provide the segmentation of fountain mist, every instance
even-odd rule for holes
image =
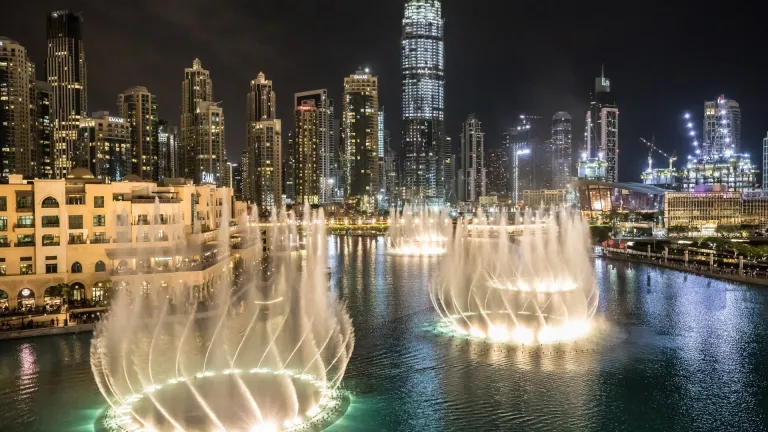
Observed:
[[[128,286],[118,292],[107,317],[97,327],[92,345],[91,364],[99,388],[111,406],[105,424],[109,430],[170,430],[269,431],[320,428],[333,419],[331,413],[339,411],[342,394],[338,390],[354,346],[353,327],[344,306],[327,290],[327,240],[322,210],[313,213],[306,207],[302,222],[296,221],[292,214],[281,211],[264,226],[245,215],[238,225],[236,236],[245,241],[223,265],[219,285],[211,287],[186,287],[172,291],[154,290],[135,292],[142,285],[142,276],[130,276]],[[225,219],[217,230],[217,258],[220,262],[230,254],[230,223]],[[272,236],[269,250],[262,255],[262,228]],[[306,259],[294,249],[301,230],[306,248]],[[232,277],[235,262],[243,272]]]
[[[387,235],[387,243],[389,247],[389,253],[395,255],[413,255],[417,256],[436,255],[441,255],[445,253],[445,245],[452,231],[452,224],[448,214],[448,210],[444,208],[439,210],[431,209],[425,206],[418,206],[412,207],[406,203],[401,214],[394,210],[390,211],[392,215],[389,231]]]
[[[544,213],[526,214],[520,224],[507,226],[505,216],[490,221],[481,215],[470,225],[459,224],[447,255],[441,264],[439,280],[430,288],[430,295],[435,307],[442,318],[441,327],[450,332],[502,342],[533,343],[548,343],[582,338],[589,333],[598,302],[598,295],[588,248],[588,227],[578,214],[565,209],[558,211],[553,210],[547,218]]]

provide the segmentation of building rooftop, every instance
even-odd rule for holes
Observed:
[[[67,179],[93,179],[94,177],[91,171],[86,168],[75,168],[68,174]]]
[[[638,183],[628,182],[630,183],[613,183],[595,180],[576,180],[570,183],[573,187],[593,185],[615,188],[620,188],[629,190],[635,192],[645,193],[655,195],[665,195],[666,190],[655,186]]]

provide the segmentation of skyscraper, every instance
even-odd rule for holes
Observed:
[[[209,71],[203,69],[199,59],[195,59],[191,68],[185,68],[184,77],[182,84],[182,102],[180,151],[179,160],[180,176],[200,183],[197,160],[199,154],[196,152],[200,149],[198,131],[199,127],[198,102],[213,102],[213,95],[212,84]]]
[[[42,81],[35,81],[35,106],[36,114],[35,118],[36,128],[37,152],[35,159],[37,166],[37,177],[41,179],[53,179],[53,142],[54,126],[52,100],[52,87],[48,82]]]
[[[70,169],[77,165],[77,160],[86,160],[83,156],[88,150],[78,148],[78,134],[81,119],[87,115],[87,83],[86,64],[82,31],[82,16],[68,11],[54,11],[47,16],[47,38],[48,44],[46,69],[48,82],[52,87],[53,92],[54,144],[53,169],[55,178],[65,178]]]
[[[250,189],[253,185],[253,182],[249,179],[251,179],[249,156],[247,148],[243,150],[241,157],[240,162],[241,171],[243,179],[242,184],[242,200],[248,202],[252,202],[252,195]]]
[[[509,198],[510,194],[510,169],[511,167],[508,149],[504,148],[492,149],[485,152],[485,157],[487,185],[487,193],[490,195],[495,195],[502,198]]]
[[[35,156],[37,152],[36,136],[35,79],[34,64],[30,61],[25,48],[17,42],[6,38],[0,38],[0,178],[7,178],[11,174],[20,174],[33,177],[37,174]]]
[[[566,112],[558,112],[553,116],[551,133],[552,153],[552,185],[553,189],[565,189],[571,179],[572,149],[572,119],[570,114]]]
[[[295,123],[296,177],[296,204],[319,204],[319,157],[318,134],[319,114],[314,100],[309,99],[296,106],[294,115]]]
[[[241,166],[238,164],[230,164],[232,169],[232,184],[234,196],[236,200],[241,201],[242,199],[242,183],[243,179]]]
[[[177,126],[170,126],[166,120],[159,120],[158,125],[158,162],[159,178],[176,178],[181,176],[179,165],[179,131]]]
[[[282,187],[286,205],[292,205],[296,200],[296,142],[293,131],[289,131],[287,134],[286,143],[286,156],[283,162],[282,173]]]
[[[618,182],[618,168],[619,146],[618,135],[619,129],[618,108],[610,92],[610,80],[601,73],[601,77],[595,78],[595,89],[590,98],[590,106],[586,118],[586,125],[585,132],[587,144],[587,159],[595,158],[600,161],[604,161],[606,165],[605,172],[605,181],[610,182]]]
[[[118,116],[126,119],[131,129],[131,137],[132,167],[133,173],[146,180],[155,181],[160,180],[159,159],[158,112],[156,96],[151,93],[145,87],[138,86],[127,89],[117,97]]]
[[[433,200],[444,201],[449,193],[450,187],[446,185],[444,169],[445,154],[450,152],[446,149],[444,125],[444,23],[441,13],[441,2],[437,0],[407,0],[402,24],[401,63],[403,80],[402,101],[402,134],[405,157],[404,162],[404,179],[408,198],[412,200]]]
[[[447,192],[446,199],[446,203],[450,203],[457,200],[458,196],[456,181],[456,172],[458,168],[456,162],[456,155],[453,149],[452,138],[446,135],[444,139],[445,140],[443,158],[445,183]]]
[[[132,139],[130,122],[120,116],[110,116],[110,112],[97,112],[88,117],[81,119],[79,134],[80,148],[87,149],[87,157],[79,166],[89,169],[96,178],[113,181],[120,181],[127,175],[132,173]]]
[[[260,72],[255,80],[252,80],[250,84],[250,90],[247,97],[247,120],[252,121],[271,120],[276,118],[276,97],[271,79],[267,81],[264,73]]]
[[[384,159],[384,170],[386,174],[384,188],[386,192],[385,203],[388,208],[396,207],[400,199],[399,190],[399,169],[398,156],[388,143],[385,145]]]
[[[295,94],[295,104],[294,108],[297,115],[296,120],[299,120],[299,111],[301,106],[315,106],[316,114],[310,114],[306,109],[303,113],[305,118],[309,116],[313,118],[314,126],[302,124],[302,127],[311,127],[315,129],[316,141],[315,160],[315,168],[316,186],[318,198],[317,203],[325,204],[333,202],[334,178],[334,168],[338,163],[336,159],[338,153],[336,137],[336,133],[333,126],[335,122],[334,102],[328,95],[328,89],[320,89]],[[302,136],[297,122],[295,126],[295,136],[299,150],[302,146]],[[304,169],[299,162],[299,169]]]
[[[247,139],[246,146],[249,177],[243,180],[250,184],[247,188],[249,195],[246,199],[255,203],[262,210],[280,206],[282,202],[282,142],[281,121],[275,118],[276,106],[276,97],[271,80],[267,80],[263,73],[259,73],[256,79],[251,81],[247,98]]]
[[[461,146],[461,167],[463,183],[459,192],[459,201],[477,202],[481,196],[486,195],[486,174],[484,154],[484,134],[482,130],[482,123],[476,118],[474,114],[470,114],[462,125]]]
[[[379,168],[378,160],[379,126],[379,117],[378,78],[372,75],[366,70],[360,70],[344,79],[343,112],[344,159],[343,163],[345,172],[346,186],[345,200],[349,203],[354,203],[357,208],[366,211],[374,211],[376,207],[376,200],[378,192]]]
[[[733,100],[730,100],[721,95],[714,101],[705,102],[704,111],[704,132],[703,137],[704,157],[713,157],[717,155],[728,155],[740,152],[741,142],[741,113],[739,103]]]
[[[764,192],[768,192],[768,132],[765,137],[762,142],[763,155],[762,162],[763,166],[762,177],[762,189]]]
[[[521,201],[523,190],[547,189],[551,188],[552,180],[552,147],[550,141],[544,138],[549,136],[551,129],[544,124],[542,117],[525,115],[521,115],[515,126],[509,129],[504,135],[503,144],[509,153],[511,165],[511,191],[512,199],[516,202]]]
[[[384,108],[380,107],[378,115],[378,146],[377,150],[378,166],[378,171],[379,175],[378,182],[379,187],[377,192],[378,206],[380,210],[385,210],[389,207],[389,203],[387,189],[387,166],[385,162],[385,149],[388,144],[387,142],[389,131],[385,130],[385,119]]]
[[[195,144],[192,151],[196,157],[187,159],[195,164],[190,167],[188,164],[187,168],[192,175],[193,180],[197,183],[215,184],[219,186],[223,185],[227,160],[225,150],[225,119],[222,107],[213,102],[199,101],[196,108],[195,121],[197,127]]]

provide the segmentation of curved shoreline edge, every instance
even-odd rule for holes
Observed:
[[[614,254],[605,252],[594,256],[597,258],[636,263],[668,269],[724,281],[742,283],[754,285],[758,285],[768,287],[768,279],[758,278],[753,278],[744,276],[723,274],[700,270],[680,264],[669,262],[654,261],[627,256],[623,254]]]

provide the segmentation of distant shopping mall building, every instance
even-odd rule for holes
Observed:
[[[647,212],[655,212],[663,210],[665,190],[658,187],[636,183],[611,183],[594,180],[577,180],[570,183],[568,193],[568,201],[579,208],[584,216],[590,218],[600,218],[616,212],[620,213],[632,211],[640,213]]]

